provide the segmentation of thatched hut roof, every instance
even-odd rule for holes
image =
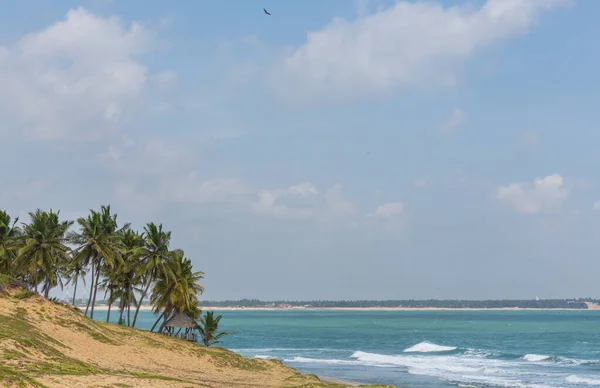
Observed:
[[[187,328],[192,328],[196,327],[196,322],[191,318],[187,315],[183,313],[177,313],[165,323],[164,327]]]

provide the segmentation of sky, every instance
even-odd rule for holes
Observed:
[[[21,0],[4,6],[0,18],[0,206],[24,222],[35,208],[60,210],[61,217],[72,220],[109,203],[120,220],[141,229],[146,222],[162,223],[172,234],[172,248],[182,248],[198,270],[205,271],[203,299],[467,299],[600,297],[600,172],[600,109],[600,54],[595,48],[600,31],[600,2],[585,0],[357,1],[311,0],[213,1]]]

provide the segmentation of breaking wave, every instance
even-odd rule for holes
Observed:
[[[566,379],[567,382],[577,384],[596,386],[600,386],[600,378],[596,378],[582,377],[575,375],[569,375]]]
[[[446,381],[459,384],[480,384],[484,386],[546,388],[563,387],[565,383],[587,386],[600,385],[600,379],[595,378],[596,374],[586,375],[582,373],[575,374],[572,368],[581,365],[591,365],[593,369],[598,361],[578,360],[546,355],[534,354],[498,358],[496,353],[490,351],[437,345],[429,342],[421,342],[395,355],[354,351],[350,356],[331,358],[298,355],[283,357],[282,361],[291,364],[317,364],[356,368],[401,368],[410,374],[434,377]]]
[[[403,352],[408,353],[414,352],[415,353],[419,353],[444,352],[453,351],[457,349],[457,347],[447,346],[443,346],[432,343],[425,341],[417,344],[404,350]]]

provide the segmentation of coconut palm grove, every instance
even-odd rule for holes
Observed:
[[[205,273],[195,270],[183,250],[170,247],[171,232],[163,230],[162,224],[147,223],[141,231],[136,231],[127,223],[119,225],[116,213],[112,212],[110,206],[101,206],[99,210],[90,210],[90,214],[75,221],[61,219],[59,211],[44,211],[39,209],[30,213],[28,222],[22,222],[0,209],[0,273],[5,280],[19,283],[33,293],[39,293],[48,299],[51,289],[72,284],[74,288],[71,302],[75,305],[78,284],[90,273],[89,296],[85,312],[92,320],[98,295],[106,295],[109,308],[107,318],[108,323],[112,314],[118,314],[120,324],[134,327],[143,302],[148,300],[157,319],[152,330],[162,331],[164,323],[180,312],[195,320],[200,320],[201,311],[198,305],[198,296],[204,291],[200,282]]]

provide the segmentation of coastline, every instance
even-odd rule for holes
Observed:
[[[588,303],[588,309],[570,308],[520,308],[516,307],[504,308],[429,308],[425,307],[421,308],[403,307],[332,307],[326,308],[304,307],[292,307],[288,308],[268,307],[227,307],[205,306],[199,307],[204,311],[282,311],[600,311],[600,305]],[[93,307],[95,311],[107,311],[109,306],[103,305]],[[140,311],[151,311],[153,307],[146,305],[140,307]],[[76,306],[84,311],[86,306]],[[114,306],[112,310],[118,310]]]
[[[183,388],[201,386],[216,388],[247,387],[296,388],[309,387],[353,387],[358,385],[351,382],[343,382],[339,379],[320,378],[313,374],[303,374],[279,361],[243,357],[229,350],[217,347],[208,347],[172,337],[115,324],[93,321],[77,311],[73,306],[49,301],[34,293],[28,293],[21,288],[3,289],[0,299],[0,359],[0,386],[39,387],[57,388],[68,387],[106,387],[111,386],[161,388]],[[368,385],[374,388],[393,388],[388,385]]]

